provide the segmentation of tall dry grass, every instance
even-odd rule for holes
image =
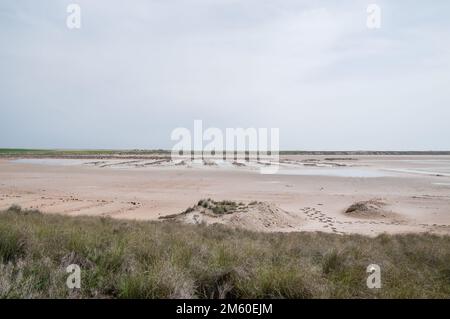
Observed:
[[[44,215],[36,211],[25,211],[15,207],[0,213],[0,298],[254,298],[372,298],[376,297],[399,298],[437,298],[450,296],[450,238],[427,234],[383,235],[373,238],[356,235],[345,236],[321,233],[258,233],[228,228],[223,226],[185,225],[169,222],[139,222],[90,217],[69,217],[57,215]],[[366,285],[366,267],[373,263],[381,265],[382,289],[368,289]],[[71,290],[66,287],[66,266],[76,263],[81,267],[81,289]]]

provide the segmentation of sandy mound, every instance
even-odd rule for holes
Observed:
[[[300,227],[303,223],[302,217],[292,214],[281,209],[272,204],[263,202],[252,202],[247,204],[239,202],[227,201],[216,201],[209,199],[201,200],[194,206],[181,213],[162,217],[159,218],[173,220],[185,223],[198,224],[202,223],[211,224],[218,223],[241,228],[257,231],[291,231]]]
[[[345,214],[353,217],[372,218],[383,218],[394,217],[393,213],[385,209],[386,203],[381,200],[377,199],[373,199],[366,201],[360,201],[352,204],[346,209]]]

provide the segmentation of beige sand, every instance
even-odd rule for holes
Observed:
[[[129,219],[156,220],[161,216],[180,213],[203,198],[248,202],[255,201],[264,202],[276,216],[272,227],[270,223],[252,223],[248,216],[241,220],[244,227],[257,230],[276,231],[318,231],[375,235],[380,233],[429,232],[450,235],[450,156],[335,156],[284,156],[280,174],[270,175],[260,175],[257,169],[232,165],[228,167],[217,167],[213,165],[167,165],[163,163],[151,165],[140,160],[107,160],[99,166],[95,160],[80,159],[67,162],[19,162],[9,159],[0,159],[0,210],[16,204],[26,208],[36,208],[47,213],[60,213],[70,215],[98,215]],[[345,210],[353,203],[375,199],[383,201],[383,216],[374,216],[346,214]],[[238,226],[239,217],[234,217],[232,225]],[[280,217],[286,221],[279,223]]]

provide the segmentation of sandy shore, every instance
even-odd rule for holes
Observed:
[[[252,224],[250,216],[258,218],[258,211],[252,211],[252,215],[243,215],[242,223],[246,228],[267,231],[318,231],[375,235],[380,233],[429,232],[441,234],[450,234],[450,156],[293,156],[282,156],[280,169],[277,174],[263,175],[255,167],[230,165],[204,165],[197,163],[182,165],[173,165],[164,161],[156,162],[143,159],[111,160],[84,159],[0,159],[0,209],[4,209],[15,203],[25,208],[35,208],[47,213],[58,213],[70,215],[97,215],[128,219],[157,220],[162,216],[179,213],[196,204],[200,199],[229,200],[247,203],[254,201],[263,202],[266,220]],[[376,199],[384,203],[383,215],[375,217],[346,214],[345,210],[353,203]],[[230,218],[234,226],[239,226],[239,217]]]

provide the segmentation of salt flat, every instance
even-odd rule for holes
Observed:
[[[236,165],[232,163],[174,162],[166,158],[106,158],[102,159],[92,158],[77,159],[13,158],[0,160],[0,210],[16,203],[24,208],[35,208],[48,213],[58,213],[70,215],[97,215],[128,219],[157,220],[163,216],[177,214],[194,205],[201,199],[208,198],[248,203],[255,201],[264,203],[264,215],[267,219],[252,226],[250,215],[217,220],[226,223],[230,219],[232,226],[239,227],[239,219],[245,228],[264,231],[317,231],[374,235],[381,233],[430,232],[441,234],[450,234],[450,156],[335,156],[292,156],[281,156],[279,171],[275,174],[259,174],[258,165]],[[379,216],[346,214],[346,209],[355,202],[375,200],[383,202],[383,213]],[[253,209],[250,213],[257,217],[259,212]],[[288,221],[278,222],[284,216],[288,216]]]

